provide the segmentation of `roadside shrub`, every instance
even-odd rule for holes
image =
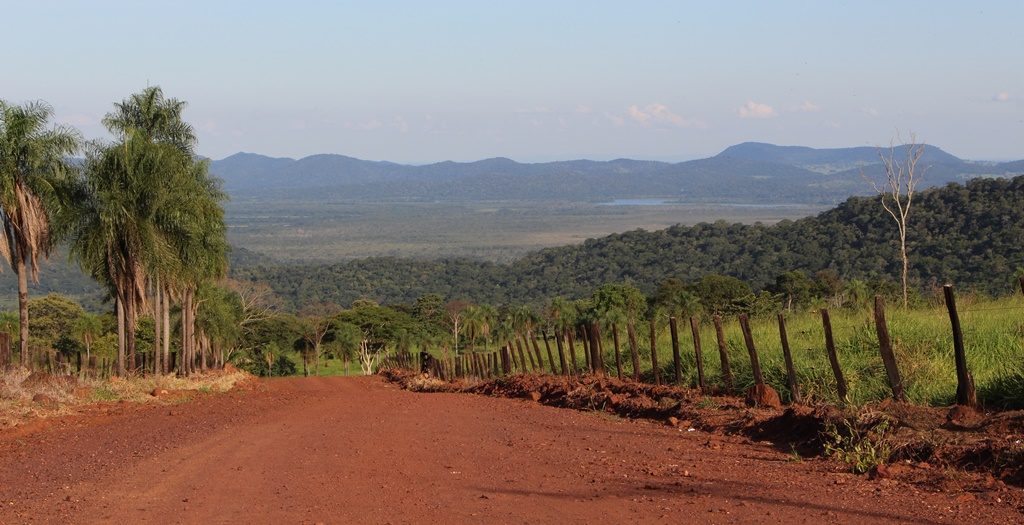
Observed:
[[[857,424],[845,419],[841,428],[831,421],[826,422],[822,437],[826,455],[848,464],[854,474],[864,474],[879,466],[888,462],[893,455],[893,447],[887,434],[890,429],[890,421],[884,420],[875,425],[865,429],[859,428]]]

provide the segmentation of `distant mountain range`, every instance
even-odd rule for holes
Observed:
[[[870,193],[870,187],[863,177],[880,178],[883,173],[877,148],[865,147],[820,149],[749,142],[729,147],[714,157],[677,163],[621,159],[609,161],[576,160],[541,163],[520,163],[503,157],[463,163],[449,161],[419,166],[358,159],[341,155],[323,154],[297,159],[275,158],[244,152],[211,163],[211,171],[225,181],[225,189],[234,196],[334,200],[344,199],[430,201],[532,200],[595,201],[629,198],[665,198],[684,202],[783,203],[825,204],[838,202],[850,196]],[[996,163],[963,160],[936,147],[928,145],[919,167],[926,170],[921,187],[941,185],[983,176],[1002,177],[1024,173],[1024,161]],[[897,146],[897,155],[903,154],[903,146]]]

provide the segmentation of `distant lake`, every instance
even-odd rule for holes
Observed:
[[[755,203],[716,203],[694,202],[683,202],[674,199],[654,198],[635,198],[633,199],[615,199],[610,201],[598,203],[598,205],[605,206],[679,206],[702,207],[746,208],[755,209],[773,209],[796,208],[807,207],[807,205],[782,203],[767,203],[763,204]]]
[[[675,204],[679,204],[679,202],[666,199],[650,198],[642,198],[638,199],[617,199],[607,202],[599,203],[600,205],[615,206],[653,206]]]

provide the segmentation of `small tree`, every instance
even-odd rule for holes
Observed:
[[[898,155],[895,142],[901,139],[898,134],[895,141],[891,142],[889,148],[879,152],[885,174],[885,181],[881,187],[874,180],[868,179],[877,193],[881,196],[882,207],[893,219],[897,226],[900,245],[903,308],[907,308],[909,301],[908,284],[909,262],[907,247],[908,220],[916,188],[925,170],[918,170],[918,164],[925,151],[925,145],[917,143],[916,135],[911,134],[909,142],[901,147],[905,150],[903,155]]]
[[[92,344],[102,333],[102,322],[99,316],[91,313],[83,313],[76,321],[74,327],[74,332],[79,341],[83,344],[86,351],[86,361],[91,355]]]
[[[453,343],[454,353],[457,358],[458,354],[458,349],[459,337],[464,328],[463,325],[464,314],[466,310],[470,305],[467,301],[457,300],[453,300],[445,305],[446,320],[453,336]]]
[[[364,334],[364,337],[359,341],[358,353],[361,369],[364,375],[371,375],[378,362],[385,354],[381,349],[376,348],[370,340],[368,334]]]
[[[324,352],[324,343],[329,343],[333,341],[333,330],[336,324],[335,316],[340,309],[332,303],[319,303],[308,306],[302,310],[300,319],[301,335],[306,342],[304,346],[305,350],[304,356],[315,358],[315,375],[319,375],[320,359]]]

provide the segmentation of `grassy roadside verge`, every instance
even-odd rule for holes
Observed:
[[[253,377],[249,374],[240,370],[216,371],[187,378],[177,377],[173,375],[101,379],[81,379],[74,376],[58,376],[37,372],[33,373],[23,368],[0,371],[0,431],[20,425],[35,419],[72,414],[86,406],[104,402],[155,403],[171,404],[182,402],[199,393],[216,392],[227,392]]]

